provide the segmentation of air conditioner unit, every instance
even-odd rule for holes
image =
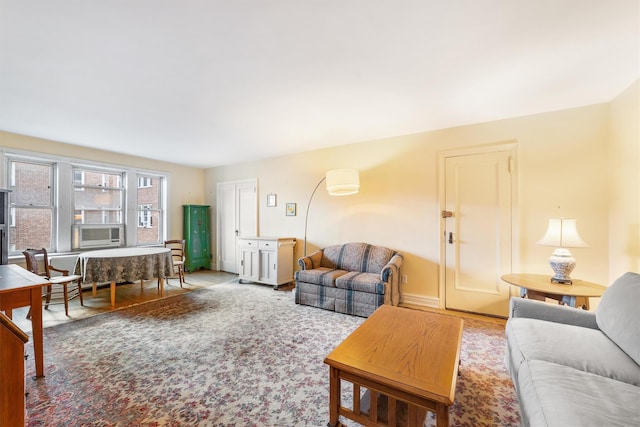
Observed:
[[[72,245],[73,249],[91,249],[96,248],[119,247],[124,245],[124,225],[85,224],[73,225],[72,234]]]

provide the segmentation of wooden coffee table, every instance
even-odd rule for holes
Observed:
[[[438,427],[449,425],[449,407],[454,401],[463,327],[462,319],[447,315],[382,305],[369,318],[326,357],[324,362],[330,366],[330,416],[328,427],[340,427],[339,416],[343,416],[364,425],[382,425],[395,426],[400,408],[404,406],[407,410],[407,425],[412,426],[422,426],[427,411],[436,412]],[[342,407],[341,384],[343,380],[353,384],[353,408]],[[388,407],[387,414],[378,414],[379,396],[384,396]],[[361,402],[361,388],[368,389],[368,402]]]

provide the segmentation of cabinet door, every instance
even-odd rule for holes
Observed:
[[[184,237],[186,241],[186,262],[185,267],[187,271],[194,271],[200,268],[209,268],[211,254],[210,250],[209,213],[209,206],[184,205]]]
[[[263,283],[272,284],[276,284],[277,272],[277,258],[276,251],[270,251],[260,250],[260,274],[259,281]]]
[[[193,237],[193,251],[199,258],[208,259],[210,254],[209,247],[209,221],[208,208],[203,207],[194,209],[193,218],[193,226],[194,224],[192,239]]]
[[[240,253],[241,257],[240,268],[240,278],[252,281],[258,281],[259,277],[258,277],[260,268],[259,265],[259,251],[254,249],[242,248]]]

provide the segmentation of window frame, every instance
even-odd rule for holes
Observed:
[[[153,178],[157,177],[161,179],[161,187],[159,191],[159,216],[158,246],[162,244],[169,232],[169,201],[167,196],[170,185],[170,173],[134,167],[73,158],[50,154],[32,152],[23,150],[0,147],[0,188],[8,188],[11,179],[9,167],[9,159],[21,161],[50,164],[54,166],[51,176],[54,209],[52,223],[52,253],[71,253],[78,252],[72,249],[72,228],[74,224],[74,206],[75,188],[74,169],[81,168],[111,173],[115,171],[124,173],[121,183],[125,190],[122,202],[123,207],[121,221],[124,227],[125,245],[130,246],[155,246],[149,242],[138,243],[137,238],[136,191],[126,191],[135,189],[137,185],[137,177],[141,175]],[[22,252],[14,251],[9,254],[10,259],[23,259]]]
[[[58,211],[56,201],[56,195],[57,185],[56,181],[57,169],[57,164],[49,160],[32,157],[16,155],[5,155],[4,167],[6,168],[7,180],[9,184],[8,189],[15,194],[16,180],[14,164],[17,163],[45,166],[49,168],[48,181],[49,193],[48,197],[49,201],[48,205],[20,204],[16,203],[14,197],[9,196],[9,228],[16,228],[16,209],[23,209],[46,210],[50,211],[50,218],[51,218],[49,239],[50,244],[47,250],[53,253],[57,251],[57,225]],[[10,245],[9,255],[22,255],[22,251],[27,248],[21,248],[12,251]],[[8,234],[11,235],[11,229]]]
[[[138,185],[135,192],[136,217],[140,218],[140,215],[148,215],[150,226],[144,227],[138,226],[138,228],[146,228],[153,229],[153,217],[156,213],[158,217],[158,233],[157,231],[158,240],[154,242],[144,242],[143,245],[162,244],[166,238],[166,224],[167,220],[166,209],[166,201],[167,177],[163,175],[140,172],[136,174],[135,178]],[[143,203],[139,200],[140,190],[153,188],[153,180],[158,179],[157,202],[158,208],[153,208],[153,203],[149,209],[144,207],[149,205],[148,200]],[[141,181],[150,183],[148,186],[139,186]],[[136,234],[136,241],[138,236]]]
[[[83,165],[73,165],[72,175],[73,175],[73,193],[72,207],[74,214],[73,220],[75,225],[76,212],[80,211],[82,220],[79,224],[86,224],[86,217],[85,212],[89,209],[77,209],[76,202],[76,193],[81,192],[86,192],[87,189],[100,190],[103,192],[112,191],[120,191],[120,208],[101,208],[93,210],[101,213],[101,223],[95,223],[92,222],[87,224],[120,225],[126,226],[125,216],[127,203],[127,197],[126,180],[127,172],[121,169],[88,167]],[[86,177],[87,173],[91,173],[100,174],[100,184],[86,184]],[[107,175],[119,176],[120,182],[120,186],[108,186]],[[114,212],[117,219],[115,222],[107,222],[108,214]],[[77,172],[82,172],[82,183],[78,183],[75,179]]]

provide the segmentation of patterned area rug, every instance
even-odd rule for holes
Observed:
[[[275,292],[271,287],[230,282],[45,329],[45,379],[30,380],[34,372],[31,341],[27,345],[27,426],[325,426],[328,420],[328,366],[323,363],[324,357],[366,319],[294,304],[292,292]],[[503,363],[504,347],[503,328],[492,323],[468,320],[465,326],[455,406],[451,409],[451,425],[456,426],[519,426],[519,413],[514,391]],[[428,417],[425,425],[433,425],[433,419]]]

